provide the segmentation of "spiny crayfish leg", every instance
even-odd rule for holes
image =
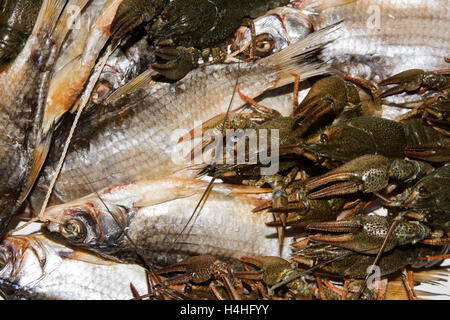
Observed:
[[[238,86],[237,91],[241,99],[252,106],[258,111],[264,114],[267,114],[267,118],[269,121],[269,117],[280,117],[281,115],[279,112],[273,109],[263,106],[259,104],[253,99],[242,93],[239,87]]]
[[[441,120],[429,118],[427,118],[429,117],[425,118],[425,122],[435,130],[441,134],[445,136],[450,137],[450,131],[443,128],[437,126],[435,123],[444,123],[442,124],[447,125],[450,123],[446,120],[442,121]]]
[[[256,38],[257,38],[256,34],[256,30],[254,22],[252,19],[247,18],[243,20],[242,26],[246,26],[250,28],[251,38],[251,40],[249,44],[250,48],[250,53],[248,58],[244,59],[245,62],[248,62],[254,60],[256,55]]]
[[[293,96],[293,100],[294,110],[297,109],[298,105],[299,105],[298,98],[299,89],[301,78],[298,74],[294,73],[291,73],[291,74],[294,78]]]
[[[408,270],[405,268],[402,269],[401,278],[407,293],[409,301],[410,300],[416,300],[418,299],[414,289],[414,274],[412,270]]]

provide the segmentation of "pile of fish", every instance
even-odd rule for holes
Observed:
[[[0,2],[0,294],[6,299],[397,299],[418,298],[415,282],[440,282],[447,271],[439,266],[448,256],[450,221],[450,63],[449,9],[446,0],[400,2],[392,0],[242,0],[20,0]]]

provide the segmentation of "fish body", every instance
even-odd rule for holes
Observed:
[[[0,237],[2,236],[12,217],[17,211],[22,203],[20,199],[24,189],[24,184],[30,175],[31,157],[34,147],[33,141],[36,135],[37,130],[36,126],[41,116],[39,105],[39,96],[45,85],[45,77],[47,68],[51,68],[54,63],[53,41],[57,41],[58,35],[54,30],[59,16],[66,2],[62,0],[45,0],[43,4],[33,31],[23,49],[13,62],[6,66],[0,73],[0,196]]]
[[[24,46],[32,31],[40,10],[42,4],[42,0],[20,0],[16,1],[2,1],[0,4],[0,66],[12,60],[17,56]]]
[[[264,224],[272,219],[272,214],[267,212],[253,213],[254,208],[268,198],[270,194],[254,194],[268,191],[251,187],[238,187],[216,183],[200,213],[182,234],[183,228],[188,222],[208,183],[204,181],[189,179],[172,178],[139,182],[131,184],[115,186],[67,203],[47,208],[40,220],[47,221],[47,229],[60,235],[73,244],[96,252],[106,257],[119,259],[121,261],[139,261],[136,252],[152,263],[164,265],[176,262],[189,256],[203,254],[216,256],[225,259],[235,258],[245,255],[280,255],[286,257],[289,251],[287,245],[280,251],[276,229],[268,227]]]
[[[321,45],[321,33],[305,39],[278,53],[254,63],[228,64],[217,64],[194,70],[183,79],[173,84],[149,82],[144,77],[144,82],[136,85],[140,87],[109,103],[104,103],[96,107],[93,113],[87,114],[79,124],[54,191],[55,198],[60,201],[68,201],[112,185],[169,176],[175,174],[179,176],[194,176],[195,170],[182,170],[194,163],[185,159],[192,147],[190,141],[180,145],[177,141],[192,129],[221,112],[241,106],[245,103],[235,92],[236,83],[243,93],[250,97],[255,97],[268,90],[293,82],[294,78],[290,73],[297,72],[305,79],[326,72],[326,67],[314,58],[316,51]],[[60,140],[56,139],[54,153],[35,191],[47,191],[47,186],[55,171],[55,165],[60,154],[60,147],[65,141],[65,136]],[[292,60],[291,55],[296,56],[300,53],[304,53]],[[311,54],[313,60],[304,57]]]
[[[367,80],[378,82],[405,70],[416,68],[428,70],[447,68],[444,59],[450,51],[450,35],[448,31],[448,26],[450,22],[450,9],[446,0],[427,1],[421,0],[405,1],[387,0],[360,0],[341,6],[334,6],[321,10],[319,5],[317,14],[310,15],[316,30],[337,21],[344,20],[339,38],[330,45],[324,52],[324,57],[331,59],[334,66],[346,75],[351,76],[361,77]],[[302,4],[307,5],[316,1],[308,0]]]
[[[9,236],[0,243],[0,259],[2,263],[0,273],[0,287],[8,294],[8,298],[16,299],[83,300],[124,300],[133,298],[130,288],[130,282],[134,285],[138,291],[145,293],[147,289],[146,282],[146,272],[141,266],[130,264],[123,264],[103,259],[97,256],[68,247],[52,240],[41,234],[34,234],[25,236]]]

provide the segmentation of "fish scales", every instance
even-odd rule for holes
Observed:
[[[347,75],[360,77],[377,82],[407,69],[420,68],[428,70],[448,68],[443,59],[450,53],[450,36],[448,29],[450,22],[450,9],[446,0],[425,1],[421,0],[360,0],[353,3],[343,6],[329,8],[319,13],[315,19],[312,15],[315,26],[320,28],[343,19],[342,33],[335,42],[324,50],[324,57],[332,59],[335,67]]]
[[[14,292],[9,298],[16,299],[25,299],[78,300],[121,300],[133,298],[130,288],[130,281],[138,291],[143,293],[147,292],[146,275],[144,268],[131,264],[123,264],[107,260],[63,245],[48,238],[41,234],[34,234],[26,236],[11,236],[0,242],[0,250],[7,259],[4,266],[0,271],[0,286]],[[13,259],[12,254],[21,254]]]
[[[294,60],[288,58],[282,61],[287,66],[286,70],[276,64],[276,54],[256,63],[226,64],[217,64],[194,70],[183,79],[173,84],[150,82],[108,105],[97,106],[93,114],[88,114],[79,124],[54,191],[57,201],[68,201],[108,186],[118,184],[173,175],[188,177],[196,173],[191,170],[181,170],[192,164],[185,158],[191,149],[191,143],[178,145],[178,139],[183,136],[190,130],[221,112],[225,112],[230,105],[232,109],[245,104],[235,92],[235,86],[239,75],[238,86],[248,97],[256,97],[268,90],[293,81],[294,77],[288,73],[296,70],[305,78],[324,73],[326,69],[311,60],[299,58],[300,64],[293,66]],[[45,192],[54,173],[55,165],[62,149],[57,148],[64,143],[64,134],[60,139],[56,139],[56,145],[36,189],[37,198],[42,197],[39,191]],[[298,55],[309,41],[301,42],[291,49],[291,55]],[[177,152],[184,146],[184,153]],[[323,42],[317,35],[316,41]],[[284,57],[283,51],[277,57]]]
[[[178,240],[171,250],[167,252],[168,248],[172,246],[183,227],[188,221],[192,212],[200,199],[200,196],[195,196],[185,199],[180,199],[150,207],[141,208],[129,224],[128,233],[139,247],[146,248],[150,258],[162,264],[173,263],[189,256],[200,254],[207,254],[227,258],[236,258],[247,255],[281,255],[285,257],[288,255],[288,244],[280,254],[279,245],[275,229],[268,227],[264,224],[272,219],[272,214],[268,213],[256,214],[252,212],[256,199],[252,201],[251,197],[229,197],[217,194],[209,197],[199,216],[195,221]],[[128,242],[123,245],[132,248]]]
[[[109,258],[116,258],[122,261],[140,262],[137,253],[148,258],[153,262],[164,265],[176,262],[191,255],[206,254],[221,257],[225,259],[236,258],[245,255],[280,255],[286,258],[289,254],[289,246],[285,246],[280,250],[276,229],[265,226],[273,218],[270,212],[252,213],[254,208],[267,200],[271,194],[267,190],[251,187],[239,187],[221,184],[214,184],[213,189],[198,216],[192,220],[188,228],[182,233],[209,182],[193,179],[167,178],[114,186],[73,201],[47,208],[41,218],[47,225],[47,230],[60,234],[73,244],[96,252]],[[75,235],[69,225],[79,225],[79,234]],[[117,221],[121,221],[123,226],[119,226]]]

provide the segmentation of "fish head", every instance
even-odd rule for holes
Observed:
[[[300,10],[296,8],[288,7],[279,7],[270,11],[266,14],[254,20],[255,32],[256,50],[255,55],[263,57],[280,51],[291,44],[305,37],[314,31],[312,23],[309,17]],[[252,32],[250,26],[243,26],[238,29],[235,34],[231,49],[234,51],[245,48],[244,54],[250,54],[249,46],[252,42]]]
[[[0,284],[9,287],[13,285],[16,287],[23,287],[30,284],[43,276],[46,260],[46,253],[42,244],[39,240],[39,237],[27,236],[11,236],[4,239],[0,244]]]
[[[93,196],[88,196],[75,201],[51,207],[46,210],[40,220],[46,221],[46,227],[51,233],[55,233],[61,236],[72,244],[78,246],[90,248],[104,248],[116,246],[124,237],[124,231],[128,225],[130,214],[132,210],[130,207],[119,205],[105,199]]]

